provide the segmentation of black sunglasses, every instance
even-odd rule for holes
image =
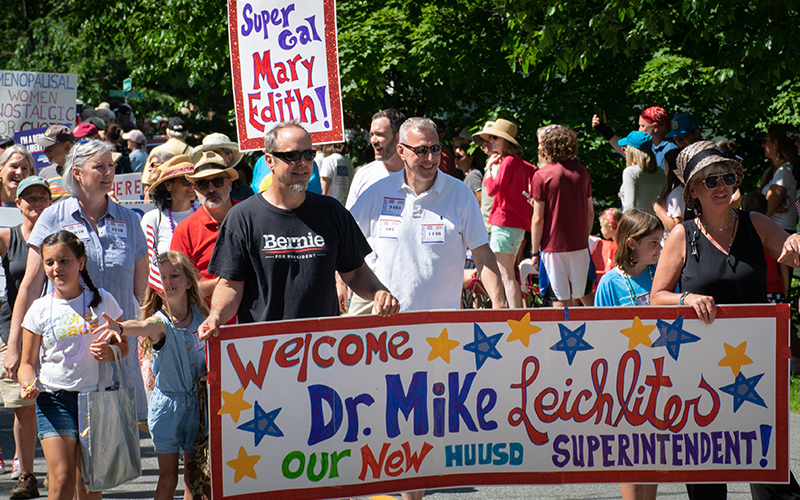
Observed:
[[[401,145],[411,150],[418,156],[423,156],[427,154],[429,149],[432,155],[439,155],[441,152],[443,147],[441,143],[430,146],[422,146],[414,147],[401,143]]]
[[[703,179],[703,183],[707,190],[711,190],[716,189],[719,184],[719,180],[721,179],[725,186],[730,187],[734,186],[736,182],[736,173],[726,173],[722,174],[708,176]]]
[[[175,182],[180,181],[184,187],[187,187],[191,185],[191,181],[190,181],[185,177],[181,177],[178,179],[174,179]],[[222,186],[218,186],[216,187],[220,187]]]
[[[196,180],[195,184],[199,190],[207,190],[209,187],[209,183],[213,184],[213,186],[217,188],[221,188],[225,183],[228,177],[218,177],[211,179],[206,179]]]
[[[315,157],[316,153],[313,149],[309,149],[304,151],[297,151],[275,152],[270,153],[271,155],[282,159],[287,162],[297,162],[302,158],[307,161],[311,161]]]

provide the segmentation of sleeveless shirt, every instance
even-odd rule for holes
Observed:
[[[22,235],[21,224],[10,228],[10,237],[9,244],[6,256],[2,259],[2,263],[6,279],[6,291],[5,296],[0,303],[0,334],[4,343],[7,343],[10,330],[10,324],[13,307],[18,293],[19,287],[25,273],[28,250],[28,246]]]
[[[751,220],[748,212],[738,211],[739,218],[733,243],[730,248],[730,255],[727,255],[714,246],[693,220],[683,222],[686,241],[686,256],[680,279],[680,291],[710,296],[719,304],[765,303],[767,299],[766,278],[767,269],[762,242]]]

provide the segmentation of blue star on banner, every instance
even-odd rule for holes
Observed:
[[[255,446],[258,446],[264,436],[282,437],[283,433],[278,427],[275,422],[276,417],[282,408],[276,409],[268,413],[264,412],[257,400],[254,409],[254,419],[247,422],[237,427],[237,429],[254,433]]]
[[[562,351],[566,353],[568,364],[572,364],[576,355],[577,351],[591,350],[595,348],[584,340],[586,326],[586,322],[575,330],[571,330],[564,325],[559,323],[559,328],[561,340],[554,345],[550,347],[550,350],[557,351]]]
[[[750,378],[745,377],[740,370],[733,384],[719,388],[720,390],[733,396],[734,409],[734,413],[740,408],[743,403],[748,401],[752,403],[766,408],[767,406],[762,397],[757,393],[755,388],[764,374],[760,374]]]
[[[474,326],[474,342],[464,345],[463,349],[475,353],[476,364],[478,371],[488,358],[499,359],[503,357],[495,347],[504,334],[500,333],[488,337],[476,323]]]
[[[680,316],[671,324],[662,320],[657,320],[657,327],[660,333],[660,337],[652,343],[651,347],[666,347],[671,357],[677,361],[679,356],[681,344],[697,342],[701,338],[684,330],[683,325],[684,317]]]

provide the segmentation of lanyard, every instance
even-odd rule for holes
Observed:
[[[624,278],[625,278],[626,284],[630,293],[631,300],[633,305],[637,305],[637,298],[628,274],[624,269],[620,267],[620,270]],[[654,274],[652,269],[652,265],[648,265],[646,268],[649,273],[651,280],[651,284],[650,289],[652,289],[653,280],[654,278]]]

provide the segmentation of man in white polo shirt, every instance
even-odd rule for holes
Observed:
[[[476,198],[466,184],[438,170],[442,148],[433,122],[425,118],[411,118],[401,126],[396,150],[404,165],[403,171],[377,181],[360,195],[350,210],[374,251],[367,258],[368,263],[378,277],[399,299],[402,311],[445,309],[459,309],[466,249],[472,250],[474,260],[495,308],[505,308],[507,304],[494,255],[488,246],[488,237]]]

